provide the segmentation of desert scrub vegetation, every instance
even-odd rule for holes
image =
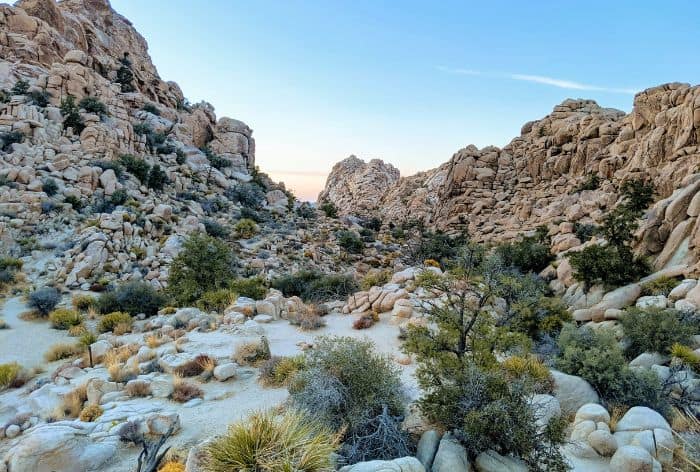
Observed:
[[[296,326],[305,331],[316,330],[326,325],[326,323],[317,307],[312,305],[302,312],[292,312],[288,314],[287,318],[290,324]]]
[[[96,300],[96,307],[98,312],[104,314],[119,311],[135,315],[142,313],[149,317],[156,315],[159,309],[165,305],[167,301],[166,297],[147,282],[139,281],[133,281],[117,286],[114,290],[105,292]]]
[[[424,261],[430,259],[437,261],[443,265],[447,265],[449,261],[456,257],[461,247],[465,245],[468,239],[466,234],[453,235],[449,235],[441,231],[434,231],[427,230],[419,223],[408,224],[406,228],[400,228],[404,235],[410,231],[412,235],[409,242],[407,256],[410,261],[415,264],[419,264]]]
[[[554,257],[550,250],[550,240],[546,226],[540,226],[535,232],[534,236],[523,236],[516,242],[502,244],[496,247],[496,252],[506,265],[515,267],[520,271],[524,273],[531,272],[538,273],[548,266]]]
[[[128,396],[133,397],[146,397],[151,395],[151,388],[150,383],[144,380],[133,380],[128,382],[125,388],[125,392]]]
[[[223,242],[205,234],[198,233],[191,236],[184,242],[182,251],[174,259],[170,268],[168,292],[174,301],[182,305],[194,303],[206,292],[226,288],[228,282],[235,277],[235,267],[236,259],[231,249]]]
[[[132,325],[133,320],[130,314],[125,312],[113,312],[104,315],[100,317],[97,328],[100,333],[103,333],[113,331],[120,325]]]
[[[19,386],[17,381],[21,378],[21,374],[23,370],[21,366],[15,362],[10,363],[6,363],[0,364],[0,390],[14,387]]]
[[[287,357],[273,356],[262,364],[260,368],[259,380],[264,386],[271,387],[280,387],[289,385],[297,373],[306,366],[304,355],[296,355],[298,356]]]
[[[43,287],[32,292],[28,295],[27,304],[36,314],[43,318],[47,317],[52,310],[56,307],[61,298],[61,296],[57,289],[50,287]]]
[[[604,217],[604,221],[598,232],[606,241],[605,245],[597,244],[591,245],[580,251],[573,253],[568,257],[573,269],[574,277],[589,287],[597,283],[601,283],[608,287],[614,287],[635,281],[648,274],[650,269],[648,261],[643,258],[635,256],[631,247],[635,231],[638,227],[638,221],[644,211],[653,200],[654,189],[652,185],[640,180],[631,180],[624,183],[619,190],[622,196],[620,203]]]
[[[0,258],[0,290],[16,282],[23,265],[22,261],[19,259],[5,256]]]
[[[404,411],[405,397],[397,369],[389,358],[377,353],[371,342],[347,337],[320,337],[315,348],[305,354],[305,367],[295,375],[289,386],[291,404],[297,409],[308,412],[333,431],[342,431],[343,446],[340,452],[344,462],[352,463],[368,459],[384,459],[397,457],[380,456],[368,457],[367,451],[374,451],[380,438],[372,438],[368,430],[381,416],[399,424]],[[385,444],[409,442],[402,434],[392,438]],[[386,455],[393,455],[393,449],[387,446]]]
[[[244,218],[237,222],[234,226],[234,231],[236,235],[239,239],[247,239],[251,238],[256,235],[259,231],[258,225],[252,219]]]
[[[71,302],[74,309],[81,313],[87,312],[91,309],[96,307],[96,298],[90,295],[73,295]]]
[[[233,303],[237,299],[237,294],[233,291],[224,287],[223,289],[214,290],[205,292],[196,303],[197,307],[205,311],[215,311],[220,312]]]
[[[96,97],[86,96],[79,101],[78,106],[86,111],[86,112],[96,114],[101,116],[108,115],[108,111],[107,106]]]
[[[358,290],[358,284],[351,276],[342,274],[324,274],[318,271],[306,270],[302,270],[295,273],[279,277],[272,280],[271,284],[272,288],[279,290],[283,293],[285,297],[298,296],[306,302],[321,302],[342,299]]]
[[[317,422],[309,415],[301,412],[287,411],[280,415],[268,411],[255,413],[248,418],[235,423],[229,426],[227,433],[209,443],[205,451],[204,469],[208,472],[227,472],[235,470],[244,470],[264,472],[291,471],[322,472],[333,470],[331,457],[337,448],[337,437],[332,431]]]
[[[255,365],[271,358],[271,354],[268,339],[263,335],[260,340],[256,342],[246,342],[236,347],[231,359],[240,365]]]
[[[216,365],[215,359],[205,354],[199,354],[194,358],[175,368],[173,372],[176,376],[183,377],[194,377],[206,372],[211,373]]]
[[[83,348],[79,344],[63,343],[58,343],[51,346],[44,356],[47,362],[51,362],[64,359],[71,358],[75,357],[83,353]]]
[[[238,203],[245,208],[254,209],[258,209],[262,207],[262,203],[265,198],[265,191],[262,186],[254,182],[250,182],[248,183],[241,183],[226,190],[224,194],[232,203]]]
[[[673,345],[677,343],[682,344],[689,344],[693,335],[697,333],[697,328],[700,324],[700,316],[680,312],[674,309],[648,308],[642,309],[634,307],[626,310],[619,320],[623,328],[624,333],[629,342],[626,353],[631,359],[645,352],[657,352],[665,355],[669,354]]]
[[[228,283],[228,287],[237,295],[250,298],[254,300],[259,300],[264,298],[267,292],[268,288],[263,278],[258,276],[245,278],[237,278],[232,280]]]
[[[374,286],[382,286],[387,283],[388,283],[392,275],[391,270],[379,270],[375,269],[366,274],[362,279],[360,283],[360,288],[363,290],[368,290]]]
[[[361,254],[364,248],[364,244],[362,240],[359,235],[355,232],[350,230],[341,230],[335,234],[338,245],[349,253],[354,254]]]
[[[612,332],[603,329],[595,331],[585,326],[578,328],[572,325],[567,325],[562,329],[557,342],[561,352],[555,361],[555,366],[564,372],[582,377],[594,387],[608,407],[621,406],[647,406],[667,416],[669,410],[669,405],[658,377],[653,371],[645,370],[633,371],[627,364],[623,351]]]
[[[93,422],[103,414],[103,409],[98,405],[86,405],[80,413],[79,417],[80,421],[87,422]]]
[[[138,179],[142,183],[147,183],[150,170],[150,165],[145,160],[129,154],[124,154],[119,157],[119,162],[125,169],[128,172]]]
[[[325,215],[326,217],[331,218],[337,218],[338,216],[338,210],[336,206],[331,202],[325,202],[321,204],[320,209]]]
[[[171,399],[179,403],[184,403],[195,398],[202,398],[204,394],[201,388],[193,383],[184,380],[178,376],[174,376],[173,383],[173,391],[171,395]]]
[[[511,330],[509,321],[520,304],[539,300],[541,292],[534,276],[523,276],[509,269],[496,252],[490,254],[481,246],[470,243],[461,248],[449,271],[442,276],[426,270],[415,280],[418,286],[433,294],[441,303],[427,301],[425,309],[428,324],[410,326],[406,332],[405,352],[415,356],[418,365],[416,376],[423,393],[417,404],[426,418],[442,428],[453,431],[473,459],[480,453],[488,449],[517,456],[527,463],[530,471],[568,470],[558,446],[564,439],[564,421],[555,417],[543,428],[536,427],[537,408],[528,401],[533,393],[551,388],[542,366],[527,358],[507,360],[503,365],[498,362],[496,353],[523,352],[531,342],[524,334]],[[495,316],[489,306],[498,297],[505,302],[500,318]]]
[[[75,100],[75,96],[68,95],[62,99],[59,107],[63,118],[63,129],[72,128],[74,134],[79,136],[85,128],[84,122],[80,114],[80,109]]]
[[[681,283],[678,279],[666,276],[662,276],[641,285],[641,296],[656,296],[660,295],[667,296],[674,288]]]
[[[64,308],[60,308],[52,311],[48,316],[53,328],[62,330],[66,330],[78,325],[82,324],[84,320],[82,315],[76,311]]]

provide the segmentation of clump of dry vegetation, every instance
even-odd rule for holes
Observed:
[[[216,365],[215,359],[205,354],[200,354],[193,359],[179,366],[174,369],[174,374],[181,377],[193,377],[201,374],[205,372],[211,373]]]
[[[125,392],[129,397],[146,397],[152,394],[151,387],[149,382],[142,380],[133,380],[126,385]]]
[[[180,403],[184,403],[195,398],[202,398],[204,393],[201,388],[196,385],[185,380],[178,376],[174,376],[173,383],[174,389],[171,395],[172,400]]]
[[[232,357],[233,360],[240,365],[256,365],[262,361],[270,359],[271,355],[268,339],[264,336],[257,342],[250,342],[239,345],[236,349]]]
[[[52,345],[49,349],[44,355],[47,362],[51,362],[64,359],[72,358],[82,354],[83,350],[79,344],[61,343]]]
[[[81,411],[79,417],[80,421],[87,422],[93,422],[102,415],[103,409],[98,405],[88,405]]]

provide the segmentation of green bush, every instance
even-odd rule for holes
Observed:
[[[292,411],[288,411],[279,417],[270,412],[255,413],[250,417],[230,425],[226,434],[214,439],[205,449],[204,470],[210,472],[248,471],[265,472],[291,471],[322,472],[333,470],[331,456],[337,448],[337,441],[333,432],[318,423],[313,416]]]
[[[57,289],[50,287],[45,287],[34,291],[29,294],[27,304],[30,308],[36,311],[40,316],[45,317],[56,307],[61,298],[61,296]]]
[[[344,249],[350,253],[355,254],[361,254],[364,248],[364,244],[361,238],[354,231],[346,230],[341,230],[336,233],[336,238],[339,246]]]
[[[210,165],[215,168],[219,170],[232,166],[232,162],[225,158],[216,154],[208,147],[204,147],[200,149],[205,155],[209,161]]]
[[[57,329],[66,330],[71,327],[80,325],[83,321],[82,315],[76,311],[63,308],[60,308],[52,311],[49,315],[49,319],[51,322],[53,327]]]
[[[130,173],[136,177],[141,183],[148,183],[149,175],[151,169],[149,164],[144,160],[129,154],[120,155],[119,161],[125,168]]]
[[[71,127],[75,135],[80,135],[85,127],[84,123],[80,114],[79,107],[75,104],[75,96],[69,95],[61,100],[60,109],[64,119],[63,124],[64,128]]]
[[[283,276],[273,279],[271,286],[276,289],[281,291],[286,297],[297,296],[308,302],[321,302],[342,299],[358,290],[358,285],[351,276],[339,274],[323,274],[316,271],[303,270],[289,275]]]
[[[203,294],[197,302],[197,306],[201,309],[207,311],[222,311],[236,300],[236,293],[229,289],[218,289],[216,290],[208,291]]]
[[[661,276],[651,281],[645,283],[641,285],[641,296],[654,296],[661,295],[668,296],[673,289],[680,284],[679,280],[675,278],[665,276]]]
[[[143,313],[147,316],[155,316],[160,308],[166,304],[166,297],[155,289],[150,283],[141,281],[132,281],[118,286],[115,290],[106,292],[101,295],[96,302],[97,311],[103,314],[113,312],[124,312],[133,315]]]
[[[234,226],[234,230],[237,236],[242,239],[248,239],[253,237],[258,233],[259,229],[256,223],[252,219],[243,218],[237,222]]]
[[[231,279],[235,278],[235,256],[229,247],[220,240],[204,234],[194,234],[185,241],[182,250],[173,261],[170,268],[168,284],[168,292],[177,303],[182,304],[192,303],[199,299],[205,292],[225,288]]]
[[[589,174],[586,180],[576,187],[572,193],[575,193],[587,190],[595,190],[599,188],[601,182],[601,178],[596,174]]]
[[[113,192],[110,198],[110,203],[115,206],[123,205],[128,201],[129,197],[128,192],[124,189],[118,189]]]
[[[649,273],[649,263],[644,259],[634,257],[630,250],[626,246],[620,247],[611,246],[591,245],[580,251],[574,252],[569,255],[569,260],[573,270],[574,279],[584,282],[587,288],[597,283],[601,283],[610,288],[625,285]]]
[[[331,202],[325,202],[320,206],[320,210],[329,218],[337,218],[338,214],[338,210],[336,206]]]
[[[43,108],[48,106],[50,98],[52,97],[50,93],[45,90],[34,90],[26,94],[30,99],[33,104],[39,107]]]
[[[74,210],[79,212],[84,206],[84,202],[78,197],[74,195],[69,195],[64,198],[64,203],[67,203],[71,205],[71,206]]]
[[[648,308],[642,309],[633,307],[626,310],[619,320],[630,343],[627,349],[627,354],[633,358],[644,352],[656,352],[668,355],[674,343],[688,344],[693,336],[697,332],[698,320],[673,309]]]
[[[25,95],[28,91],[30,86],[29,82],[23,79],[18,79],[10,90],[11,95]]]
[[[153,133],[153,131],[151,127],[146,123],[137,123],[132,125],[135,134],[142,136],[145,135],[147,136]]]
[[[11,132],[0,133],[0,149],[4,152],[10,152],[12,144],[21,143],[24,139],[24,134],[19,131],[11,131]]]
[[[23,368],[17,363],[13,362],[14,363],[8,363],[0,364],[0,390],[7,388],[13,385],[19,376]]]
[[[207,234],[213,237],[219,238],[223,238],[227,237],[230,233],[228,228],[214,220],[210,219],[204,219],[203,223]]]
[[[548,266],[554,258],[550,250],[549,243],[536,237],[523,237],[519,242],[507,243],[497,246],[496,251],[506,265],[513,266],[524,273],[531,272],[538,273]]]
[[[94,161],[93,165],[100,168],[104,171],[109,170],[107,169],[112,169],[117,179],[121,179],[124,170],[121,164],[117,161],[112,161],[98,160]]]
[[[150,113],[157,116],[160,116],[160,112],[156,105],[152,103],[147,103],[143,105],[142,110]]]
[[[131,69],[131,63],[127,56],[126,52],[124,57],[120,59],[121,64],[117,71],[116,76],[115,82],[120,84],[122,93],[126,93],[135,92],[136,90],[133,84],[134,75]]]
[[[350,436],[354,430],[382,412],[385,406],[391,414],[399,415],[403,414],[404,402],[403,390],[398,371],[391,359],[375,352],[372,342],[346,337],[322,337],[317,340],[315,349],[307,352],[305,361],[306,367],[295,379],[290,386],[291,403],[298,408],[309,412],[333,430],[338,430],[342,427],[348,427],[346,437]]]
[[[252,277],[248,278],[238,278],[230,281],[228,285],[231,290],[240,296],[247,297],[256,300],[260,300],[264,298],[267,292],[267,287],[263,278],[261,277]]]
[[[248,182],[229,187],[225,192],[225,196],[231,201],[239,204],[247,208],[258,209],[262,207],[262,203],[265,198],[265,191],[263,187],[253,182]]]
[[[107,106],[103,103],[97,98],[88,96],[81,99],[79,103],[79,107],[90,113],[101,115],[107,115],[108,111]]]
[[[623,354],[622,349],[611,332],[604,330],[595,331],[587,327],[576,328],[572,325],[565,325],[558,339],[560,354],[556,361],[557,368],[569,374],[582,377],[593,386],[608,406],[646,406],[666,415],[668,411],[668,400],[664,397],[658,377],[651,371],[636,372],[630,369]]]
[[[160,166],[156,164],[150,168],[150,171],[148,172],[147,185],[150,188],[156,190],[162,190],[165,184],[169,182],[167,175]]]
[[[564,324],[572,320],[571,315],[566,306],[558,297],[551,297],[541,296],[536,303],[529,303],[515,304],[514,309],[515,315],[509,325],[511,329],[529,335],[527,336],[534,340],[542,339],[543,336],[557,336]]]
[[[98,323],[98,332],[103,333],[113,331],[115,327],[122,324],[126,324],[130,325],[133,321],[131,316],[129,313],[119,312],[114,312],[103,315],[100,319]]]
[[[184,152],[180,149],[176,149],[176,162],[178,165],[182,165],[186,163],[186,156]]]
[[[426,260],[431,259],[445,265],[451,260],[456,257],[460,249],[467,242],[467,238],[465,234],[455,235],[449,235],[443,232],[439,231],[434,232],[422,230],[414,241],[411,242],[408,253],[410,260],[418,264],[422,263]]]
[[[54,195],[58,192],[58,186],[54,179],[50,178],[47,178],[43,180],[42,185],[42,190],[50,197]]]

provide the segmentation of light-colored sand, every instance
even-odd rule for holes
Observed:
[[[75,340],[68,336],[66,331],[52,329],[47,321],[26,321],[19,318],[20,314],[28,309],[21,297],[6,299],[0,316],[9,324],[9,329],[0,330],[0,363],[17,362],[28,368],[35,367],[43,367],[47,365],[43,357],[45,352],[54,344],[61,342],[70,342]]]

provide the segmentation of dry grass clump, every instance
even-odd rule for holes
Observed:
[[[84,404],[87,400],[87,384],[82,384],[63,396],[61,411],[56,412],[56,418],[77,418],[83,409]]]
[[[373,326],[375,322],[373,315],[362,315],[354,321],[352,327],[357,330],[367,329]]]
[[[278,417],[271,412],[255,413],[249,418],[230,425],[227,433],[211,442],[206,449],[205,467],[208,472],[227,472],[235,470],[244,470],[266,472],[301,470],[308,472],[323,472],[333,470],[331,456],[338,449],[338,437],[305,414],[293,411],[289,411]]]
[[[620,405],[615,405],[610,408],[610,418],[609,425],[611,432],[615,431],[619,421],[629,409],[629,407]]]
[[[288,320],[290,324],[297,326],[306,331],[318,329],[326,325],[325,321],[320,314],[319,311],[312,306],[305,312],[300,312],[290,313],[288,316]]]
[[[129,333],[132,331],[132,323],[130,322],[122,322],[113,327],[113,334],[119,336]]]
[[[112,331],[119,325],[123,325],[118,329],[123,330],[127,324],[129,328],[127,332],[130,331],[132,320],[132,318],[130,314],[123,312],[112,312],[101,317],[101,318],[98,324],[98,331],[101,333]]]
[[[200,354],[193,359],[179,366],[174,369],[174,374],[181,377],[193,377],[201,374],[205,372],[211,372],[216,366],[216,360],[205,354]]]
[[[71,326],[68,330],[68,335],[72,337],[80,337],[84,335],[87,331],[87,329],[84,325],[80,324],[82,325]]]
[[[139,367],[138,360],[134,358],[131,362],[124,363],[138,351],[138,345],[132,344],[127,345],[112,349],[105,354],[102,362],[106,368],[111,380],[115,382],[124,382],[137,376],[139,372]]]
[[[266,337],[262,336],[260,341],[256,342],[249,342],[239,345],[236,349],[232,357],[233,360],[240,365],[255,365],[263,361],[271,358],[271,354],[268,341]]]
[[[80,421],[87,422],[93,422],[102,415],[103,409],[98,405],[88,405],[81,411],[79,417]]]
[[[285,357],[273,356],[268,360],[264,362],[260,368],[260,373],[259,380],[264,386],[271,387],[280,387],[289,385],[297,372],[305,367],[305,361],[302,355],[291,357]]]
[[[15,362],[10,363],[0,364],[0,390],[7,388],[16,388],[26,383],[26,380],[23,381],[23,370],[22,366]]]
[[[195,398],[202,398],[204,393],[198,386],[184,380],[178,376],[174,376],[173,382],[174,388],[171,398],[173,400],[180,403],[184,403]]]
[[[72,305],[74,309],[82,313],[86,313],[91,309],[95,308],[96,304],[96,298],[92,296],[88,295],[74,295],[72,298]]]
[[[49,319],[51,322],[53,328],[61,330],[65,330],[83,324],[83,316],[79,313],[77,311],[64,308],[58,308],[49,313]]]
[[[48,351],[44,355],[46,361],[49,362],[75,357],[83,353],[83,349],[79,344],[57,343],[50,347]]]
[[[166,337],[161,333],[157,333],[153,334],[149,334],[144,336],[144,342],[149,348],[154,349],[158,347],[166,342]]]
[[[149,382],[142,380],[133,380],[127,384],[125,390],[126,394],[132,397],[146,397],[151,395],[151,387]]]
[[[158,472],[185,472],[185,466],[183,463],[171,460],[172,461],[165,462],[158,470]]]
[[[503,361],[501,365],[507,375],[512,379],[524,379],[533,382],[536,390],[541,393],[548,393],[552,391],[554,387],[554,382],[549,370],[544,364],[534,357],[511,356]]]

